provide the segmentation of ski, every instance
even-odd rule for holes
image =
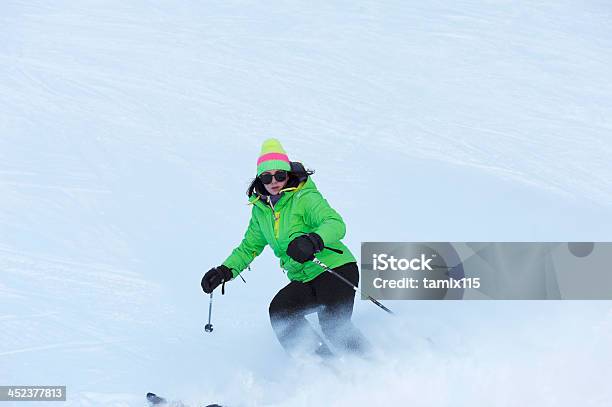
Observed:
[[[155,393],[150,392],[146,394],[146,398],[149,403],[150,407],[165,407],[163,406],[172,407],[188,407],[181,402],[173,402],[169,403],[166,399],[155,394]],[[218,404],[210,404],[201,407],[224,407]]]
[[[146,394],[146,398],[150,405],[153,406],[161,406],[168,403],[166,401],[164,398],[158,396],[154,393],[150,392]]]

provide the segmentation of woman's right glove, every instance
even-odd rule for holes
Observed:
[[[205,293],[209,294],[217,287],[221,284],[228,281],[232,279],[233,275],[231,269],[224,265],[220,265],[220,266],[213,268],[206,272],[201,281],[201,287]]]

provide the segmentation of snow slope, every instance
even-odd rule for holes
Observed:
[[[275,341],[267,319],[267,302],[287,281],[267,249],[244,278],[228,285],[226,296],[215,298],[214,334],[203,334],[208,302],[198,286],[203,271],[220,263],[241,239],[249,217],[245,193],[263,138],[279,137],[292,158],[316,170],[316,184],[349,225],[346,243],[358,254],[361,241],[606,241],[612,238],[612,68],[612,6],[607,2],[472,0],[449,2],[285,2],[273,5],[256,2],[70,1],[6,0],[0,9],[0,384],[67,384],[70,406],[141,406],[147,390],[196,402],[226,402],[235,405],[359,405],[365,402],[438,406],[482,404],[483,400],[498,405],[607,405],[612,397],[604,378],[611,375],[612,307],[609,302],[394,302],[389,305],[401,316],[392,321],[369,303],[358,302],[354,319],[386,356],[373,367],[347,360],[340,376],[289,361]]]

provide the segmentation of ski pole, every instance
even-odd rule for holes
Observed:
[[[211,291],[210,296],[209,308],[208,317],[208,322],[205,326],[205,331],[209,333],[213,331],[213,326],[211,323],[212,304],[213,302],[213,294]]]
[[[354,290],[363,296],[365,296],[376,305],[388,313],[394,315],[392,311],[386,307],[381,303],[369,295],[364,294],[358,287],[344,277],[333,270],[316,258],[315,257],[312,261],[320,266],[325,269],[325,271],[329,272],[352,287]]]

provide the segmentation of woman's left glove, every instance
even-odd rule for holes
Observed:
[[[228,281],[232,279],[233,275],[231,269],[224,265],[220,265],[220,266],[213,268],[206,272],[201,281],[201,287],[205,293],[209,294],[217,287],[221,284]]]
[[[315,233],[309,233],[297,237],[289,243],[286,253],[294,260],[300,263],[304,263],[314,259],[314,254],[320,252],[324,247],[324,243],[321,237]]]

